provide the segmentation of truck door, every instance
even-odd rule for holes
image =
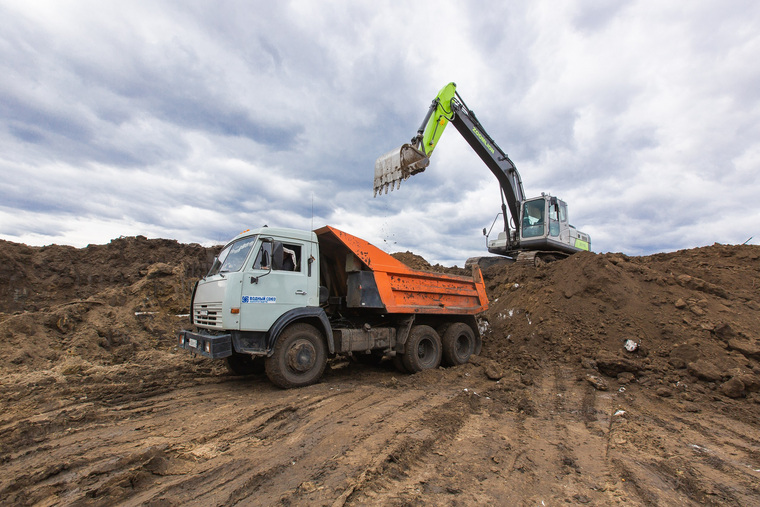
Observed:
[[[280,316],[290,310],[315,304],[318,294],[310,294],[308,281],[306,261],[304,254],[306,250],[304,244],[296,242],[261,241],[257,253],[253,256],[254,262],[248,266],[242,281],[240,312],[240,329],[251,331],[267,331]]]

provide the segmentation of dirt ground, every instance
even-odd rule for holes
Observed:
[[[38,248],[0,241],[0,492],[3,504],[20,505],[587,505],[760,505],[760,247],[719,245],[642,257],[586,253],[540,267],[494,266],[484,272],[492,306],[483,316],[484,348],[469,364],[410,375],[397,373],[390,364],[363,365],[346,358],[332,360],[321,383],[301,389],[280,390],[263,376],[233,377],[223,363],[197,358],[175,348],[175,333],[186,325],[191,286],[207,269],[215,250],[137,236],[80,249],[56,246]],[[443,270],[406,251],[396,256],[416,268]]]

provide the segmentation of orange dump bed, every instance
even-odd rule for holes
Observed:
[[[469,277],[415,270],[364,240],[329,226],[325,226],[315,231],[319,239],[321,256],[321,272],[331,296],[346,296],[355,307],[381,308],[390,313],[478,314],[486,310],[488,305],[483,278],[478,267],[473,265],[473,276]],[[378,294],[381,304],[373,301],[373,294]]]

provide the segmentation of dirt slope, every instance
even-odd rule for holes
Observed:
[[[208,268],[214,249],[138,237],[80,249],[55,246],[36,248],[0,241],[0,462],[5,472],[0,479],[0,495],[9,504],[129,505],[272,505],[476,505],[760,505],[760,297],[760,247],[720,245],[646,257],[583,254],[539,268],[493,267],[485,272],[491,302],[482,356],[460,367],[402,375],[385,363],[373,368],[343,359],[333,362],[319,385],[282,392],[261,376],[234,377],[220,364],[176,352],[173,335],[184,325],[192,282]],[[408,252],[396,256],[414,267],[443,270]]]

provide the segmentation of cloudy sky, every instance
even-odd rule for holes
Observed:
[[[592,249],[638,255],[722,243],[760,243],[760,3],[753,0],[668,2],[648,0],[449,2],[273,1],[80,1],[0,0],[0,238],[32,245],[67,244],[80,247],[138,234],[209,245],[222,243],[242,230],[265,224],[307,229],[329,224],[369,240],[389,252],[410,250],[433,262],[461,265],[467,257],[486,253],[481,229],[490,225],[501,207],[497,181],[452,126],[445,132],[426,171],[403,183],[400,190],[372,199],[374,159],[412,137],[437,91],[451,80],[487,130],[519,168],[528,197],[547,192],[567,200],[572,224],[592,236]]]

